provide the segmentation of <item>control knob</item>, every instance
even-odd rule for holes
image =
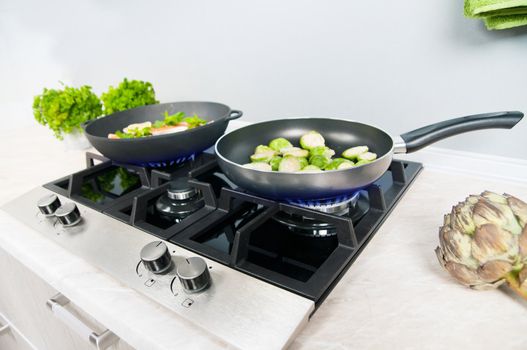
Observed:
[[[170,253],[166,244],[161,241],[156,241],[149,243],[143,247],[140,253],[141,259],[146,269],[156,274],[160,274],[168,270],[172,265],[172,259]]]
[[[55,212],[61,205],[61,203],[57,195],[53,194],[48,194],[40,199],[37,203],[37,206],[41,213],[46,216],[52,216]]]
[[[60,223],[65,227],[73,226],[80,222],[81,218],[81,215],[75,203],[71,202],[64,204],[57,209],[54,214]]]
[[[177,274],[180,281],[185,291],[189,293],[195,293],[201,291],[205,289],[209,286],[211,280],[210,275],[207,264],[203,258],[199,257],[190,257],[178,263],[177,270]]]

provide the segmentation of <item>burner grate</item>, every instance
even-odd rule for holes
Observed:
[[[170,241],[248,274],[314,300],[317,306],[322,302],[369,241],[422,168],[421,164],[394,160],[388,171],[378,181],[343,202],[348,206],[354,203],[355,209],[339,216],[339,210],[344,204],[338,203],[302,206],[269,200],[235,189],[223,189],[219,199],[218,209],[204,220],[171,237]],[[277,218],[302,218],[302,223],[308,225],[310,221],[322,226],[321,230],[330,229],[332,234],[300,234],[291,228],[291,223],[280,222]],[[243,223],[236,219],[247,214],[247,218]],[[335,213],[321,212],[326,209]]]

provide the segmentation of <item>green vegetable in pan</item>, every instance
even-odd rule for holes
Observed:
[[[309,172],[313,173],[318,172],[322,172],[322,170],[318,167],[314,165],[308,165],[302,169],[301,172]]]
[[[316,166],[320,169],[324,169],[330,162],[330,159],[322,155],[314,155],[309,158],[309,163],[312,165]]]
[[[273,156],[269,163],[271,166],[273,171],[278,171],[279,166],[283,158],[280,156]]]
[[[269,163],[275,154],[267,152],[265,153],[260,153],[251,155],[250,158],[252,162],[262,162]]]
[[[278,152],[274,150],[270,147],[265,145],[260,145],[255,148],[254,154],[265,153],[272,152],[273,154],[277,154]]]
[[[378,156],[374,153],[370,152],[364,152],[366,153],[359,154],[357,158],[358,161],[368,161],[370,162],[376,159],[377,157]]]
[[[315,131],[311,131],[301,137],[300,140],[300,145],[303,149],[310,150],[316,147],[325,146],[325,140],[321,134]]]
[[[296,172],[302,169],[302,165],[300,159],[296,157],[292,156],[287,156],[282,159],[282,160],[279,165],[278,170],[280,172]]]
[[[302,169],[309,165],[309,163],[307,159],[307,158],[302,157],[298,157],[299,161],[300,161],[301,169]]]
[[[264,145],[259,145],[254,149],[254,154],[249,157],[252,163],[243,165],[251,169],[267,171],[292,172],[317,172],[348,169],[366,164],[375,160],[377,155],[369,150],[367,146],[357,146],[346,149],[342,154],[343,158],[332,158],[337,152],[325,145],[325,139],[321,134],[315,131],[311,131],[300,137],[300,144],[302,148],[296,147],[288,140],[284,138],[277,138],[270,141],[268,146]]]
[[[339,169],[339,166],[344,163],[351,163],[351,166],[353,166],[353,162],[343,158],[335,158],[323,169],[326,170],[335,170]]]
[[[291,142],[284,138],[277,138],[270,141],[269,146],[272,149],[278,152],[282,149],[284,148],[293,147],[293,145]]]
[[[357,146],[355,147],[349,148],[345,150],[342,154],[342,158],[343,157],[350,160],[356,161],[359,155],[360,155],[369,151],[368,147],[366,146]]]
[[[371,163],[371,161],[365,160],[361,160],[355,163],[355,167],[356,167],[366,164]]]
[[[284,155],[285,156],[304,157],[305,158],[309,156],[309,151],[296,147],[288,147],[280,149],[280,153]]]
[[[328,147],[326,146],[318,146],[313,148],[309,151],[311,156],[316,156],[318,155],[323,156],[329,159],[334,156],[336,152]]]
[[[200,118],[195,114],[193,116],[187,117],[184,112],[178,112],[170,116],[166,110],[163,115],[165,119],[161,120],[158,120],[153,123],[149,121],[141,123],[136,123],[129,125],[122,130],[118,130],[113,134],[109,134],[108,138],[114,139],[131,138],[135,138],[149,136],[164,135],[183,131],[205,125],[207,121]],[[267,161],[271,158],[262,160]]]

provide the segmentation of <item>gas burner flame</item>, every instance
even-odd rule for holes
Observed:
[[[334,199],[325,200],[303,201],[289,202],[292,204],[304,208],[315,210],[320,212],[342,216],[349,212],[350,207],[354,207],[358,200],[360,196],[360,192],[357,192],[352,195],[348,196],[344,196],[338,197]]]

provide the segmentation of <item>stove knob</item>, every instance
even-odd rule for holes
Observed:
[[[61,203],[57,195],[53,194],[48,194],[40,199],[37,203],[37,206],[41,213],[46,216],[52,216],[55,212],[61,205]]]
[[[211,280],[207,265],[204,259],[197,257],[191,257],[184,260],[180,263],[178,263],[177,270],[177,274],[180,281],[185,291],[189,293],[195,293],[201,291],[205,289],[209,286]]]
[[[58,208],[55,212],[55,216],[61,224],[65,227],[71,226],[75,225],[81,221],[81,215],[75,203],[70,202],[64,204]]]
[[[141,259],[146,269],[156,274],[160,274],[168,270],[172,265],[172,259],[170,253],[166,244],[161,241],[155,241],[148,244],[143,247],[140,253]]]

